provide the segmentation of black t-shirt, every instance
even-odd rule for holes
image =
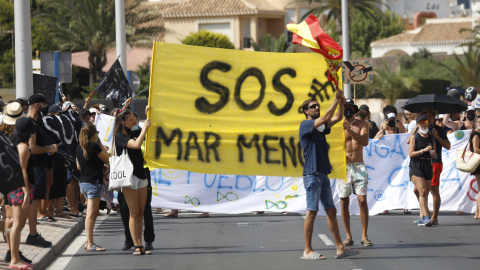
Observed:
[[[87,146],[88,159],[86,160],[83,154],[83,150],[79,144],[76,150],[76,157],[81,167],[81,175],[80,182],[85,183],[90,183],[95,184],[97,180],[101,183],[103,183],[103,170],[104,162],[97,156],[103,151],[97,143],[89,142]]]
[[[127,151],[134,168],[133,173],[135,176],[141,179],[146,179],[147,177],[145,171],[143,167],[144,163],[144,158],[141,149],[135,149],[127,148]],[[119,156],[121,155],[127,144],[130,139],[135,139],[138,137],[139,133],[132,131],[132,138],[130,138],[122,133],[117,133],[115,136],[116,155]]]
[[[419,151],[427,147],[428,146],[432,146],[432,150],[433,148],[433,143],[434,139],[433,135],[429,135],[428,137],[424,137],[419,134],[420,133],[415,133],[415,147],[414,151]],[[419,156],[417,157],[424,158],[430,158],[431,156],[429,151],[426,151]]]
[[[372,126],[372,128],[369,128],[369,138],[372,139],[375,137],[379,130],[379,129],[375,122],[371,120],[368,120],[368,121]]]
[[[435,139],[436,149],[436,153],[437,157],[432,159],[432,163],[438,162],[442,163],[442,146],[440,142],[439,141]],[[435,129],[440,137],[445,140],[448,140],[447,133],[446,135],[445,129],[437,125],[436,125],[431,129]]]

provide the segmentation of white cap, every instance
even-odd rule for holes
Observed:
[[[387,119],[396,118],[396,117],[395,113],[392,112],[387,114]]]
[[[438,116],[437,114],[437,119],[443,119],[445,115],[443,114],[439,114]]]
[[[92,113],[96,113],[95,114],[97,113],[97,109],[95,108],[91,108],[88,110]]]
[[[471,110],[475,111],[475,107],[471,105],[470,104],[467,108],[467,111],[473,111]]]

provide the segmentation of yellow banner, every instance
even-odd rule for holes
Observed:
[[[327,66],[321,55],[313,53],[299,53],[291,54],[242,51],[160,43],[154,42],[149,100],[151,125],[147,134],[146,160],[150,168],[172,168],[211,174],[283,176],[302,177],[304,159],[298,136],[300,122],[306,119],[301,109],[302,102],[314,96],[320,104],[321,114],[327,110],[335,96],[333,84],[327,80]],[[329,157],[333,170],[331,178],[345,178],[345,154],[343,126],[341,122],[334,126],[327,140],[330,145]]]

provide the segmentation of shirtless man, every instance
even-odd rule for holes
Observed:
[[[373,246],[372,242],[368,238],[367,232],[368,226],[368,217],[369,211],[366,197],[368,180],[367,170],[364,164],[363,157],[363,147],[368,145],[369,139],[369,131],[368,122],[355,118],[355,114],[359,111],[358,107],[354,103],[352,99],[347,99],[344,112],[345,118],[344,122],[346,150],[347,178],[343,181],[339,179],[337,188],[341,203],[341,213],[344,226],[346,233],[346,238],[342,243],[347,246],[353,246],[353,241],[350,226],[349,197],[352,192],[357,195],[360,211],[360,216],[362,228],[362,239],[361,244],[364,246]]]

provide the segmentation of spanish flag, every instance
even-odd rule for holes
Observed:
[[[299,24],[295,24],[291,23],[287,25],[287,29],[293,33],[293,37],[292,42],[295,44],[300,44],[309,48],[313,51],[321,54],[325,59],[329,67],[329,80],[334,82],[338,87],[338,83],[336,79],[336,73],[341,66],[343,55],[343,50],[338,43],[325,33],[321,27],[318,18],[312,14],[303,22]]]

